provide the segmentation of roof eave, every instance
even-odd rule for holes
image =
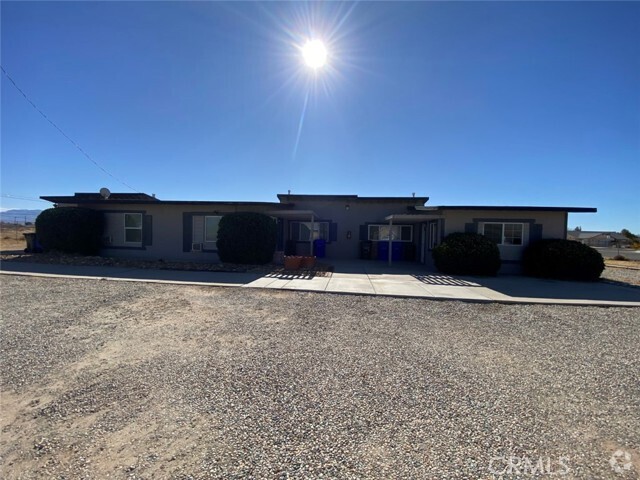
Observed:
[[[418,206],[414,207],[416,211],[432,211],[455,210],[474,210],[497,211],[552,211],[574,213],[597,213],[597,208],[593,207],[564,207],[542,206],[460,206],[455,205],[453,206],[426,206],[422,207]]]

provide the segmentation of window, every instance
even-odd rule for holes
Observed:
[[[484,224],[484,230],[483,234],[492,241],[497,244],[502,244],[502,234],[503,224],[496,224],[493,223],[489,224]]]
[[[291,231],[291,240],[306,241],[322,239],[329,241],[329,222],[297,222],[297,226],[293,223]]]
[[[371,241],[388,241],[391,232],[391,240],[395,241],[412,242],[412,233],[413,227],[410,225],[392,225],[391,228],[387,225],[368,225],[368,239]]]
[[[523,224],[504,224],[504,231],[503,244],[510,245],[522,245],[523,241]]]
[[[483,226],[483,235],[492,241],[499,245],[523,245],[523,224],[519,223],[485,223]]]
[[[142,244],[142,213],[125,213],[124,216],[125,238],[125,243],[135,243]]]
[[[219,223],[221,216],[205,216],[204,242],[217,242],[218,229]]]

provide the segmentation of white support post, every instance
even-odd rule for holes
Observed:
[[[392,231],[393,221],[390,217],[389,224],[388,247],[388,265],[391,266],[392,264]]]

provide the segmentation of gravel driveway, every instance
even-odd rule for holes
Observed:
[[[640,309],[502,305],[227,288],[193,287],[90,280],[48,279],[2,276],[2,317],[1,362],[2,412],[0,450],[3,478],[443,478],[532,478],[531,471],[560,478],[638,478],[640,467]]]

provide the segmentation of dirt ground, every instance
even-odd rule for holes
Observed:
[[[636,479],[640,466],[640,386],[638,382],[640,322],[637,309],[504,305],[252,290],[160,285],[92,280],[27,278],[2,275],[2,296],[0,462],[3,478],[383,478],[499,478],[488,469],[504,470],[504,457],[544,461],[545,469],[565,478]],[[629,468],[616,473],[609,462],[618,450],[630,455]]]
[[[23,250],[26,248],[26,243],[23,234],[26,233],[35,233],[35,226],[26,226],[17,224],[1,223],[0,226],[0,251]]]

